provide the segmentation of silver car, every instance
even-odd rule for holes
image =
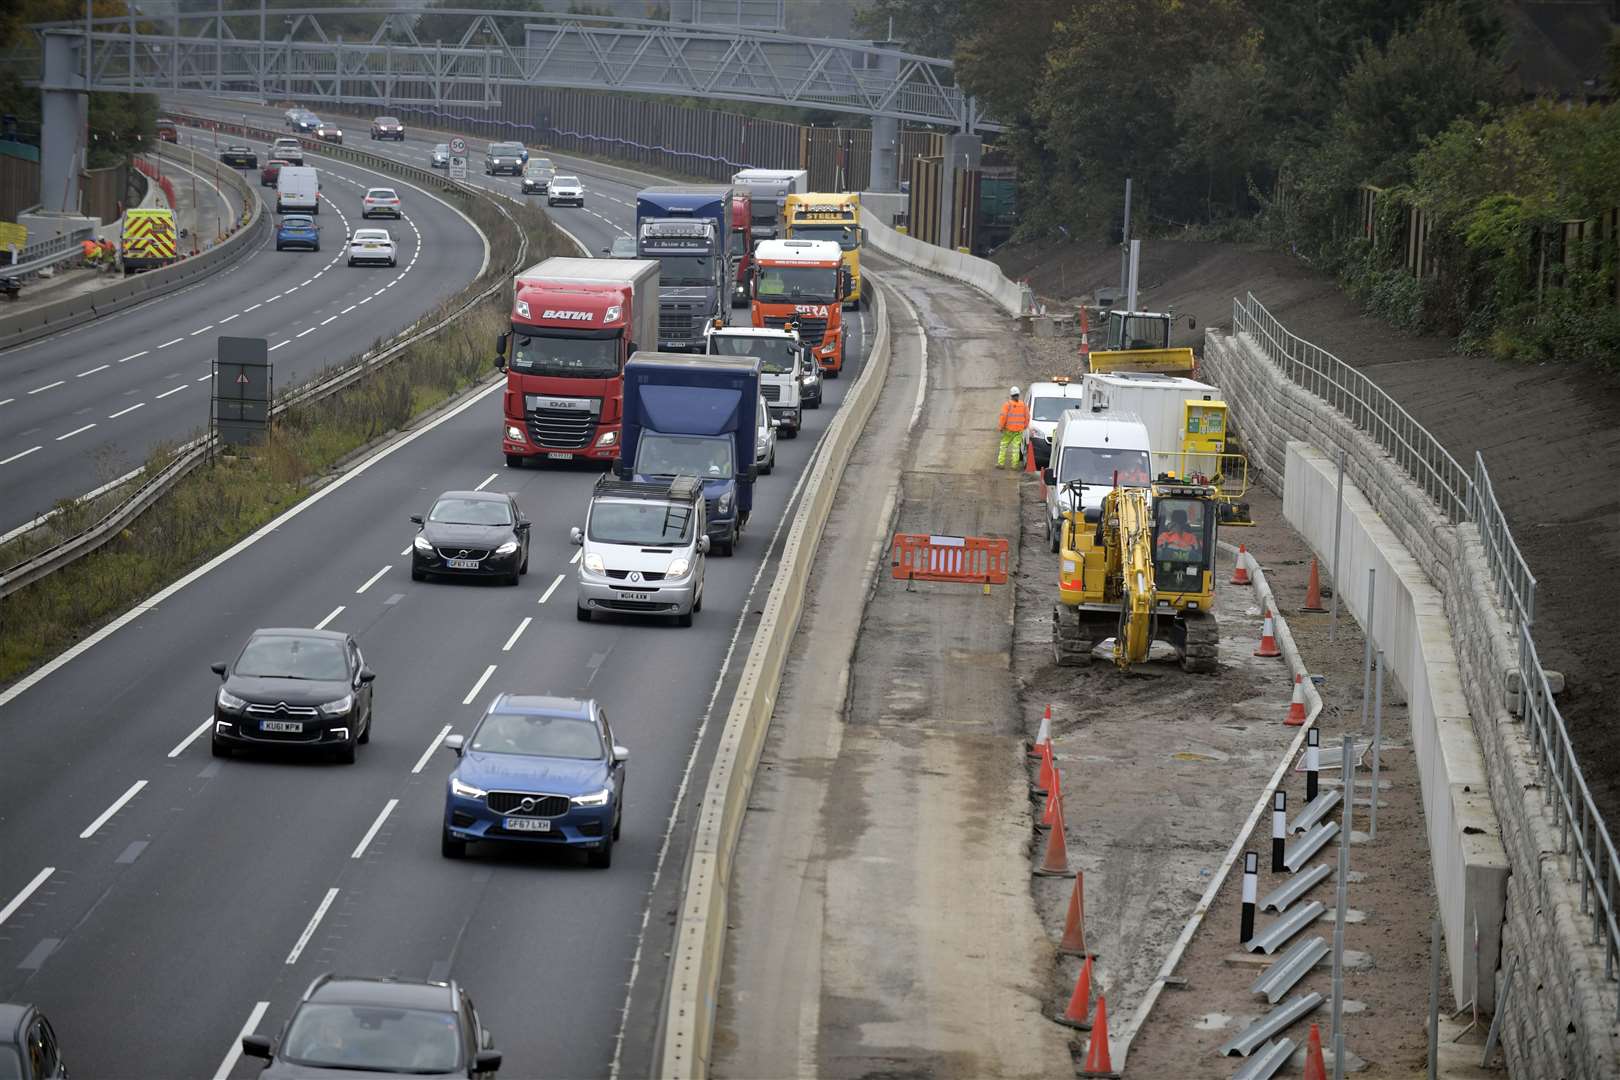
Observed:
[[[577,618],[589,622],[595,612],[673,616],[679,626],[692,626],[694,614],[702,609],[706,558],[709,548],[702,480],[694,476],[679,476],[668,482],[622,481],[605,474],[597,480],[584,526],[571,529],[572,542],[583,548],[578,570]]]
[[[450,150],[448,143],[436,144],[432,151],[430,162],[430,168],[449,168]]]
[[[765,398],[761,394],[757,406],[755,463],[757,474],[766,475],[774,472],[777,431],[781,421],[772,417]]]

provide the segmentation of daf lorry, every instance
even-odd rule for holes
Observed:
[[[624,369],[623,447],[619,465],[620,477],[640,481],[669,481],[678,476],[696,476],[703,482],[707,534],[717,555],[730,556],[751,511],[755,474],[755,454],[761,363],[753,357],[693,356],[643,351],[632,356]]]
[[[782,329],[794,324],[802,341],[810,348],[813,359],[826,378],[838,378],[845,354],[841,307],[849,286],[849,274],[836,242],[798,239],[761,242],[756,249],[751,320],[755,327]]]
[[[863,300],[859,264],[859,254],[861,241],[859,193],[805,193],[788,195],[785,206],[787,237],[794,239],[837,241],[849,274],[849,289],[845,301],[848,306],[857,306]]]
[[[738,171],[732,178],[732,184],[739,194],[746,193],[750,196],[753,241],[784,238],[784,210],[788,194],[803,194],[808,189],[808,173],[804,170],[783,170],[750,168]]]
[[[604,260],[556,257],[545,260],[516,275],[510,329],[498,338],[496,366],[506,371],[507,383],[503,399],[502,445],[507,466],[520,467],[527,461],[614,460],[619,456],[623,367],[634,351],[654,344],[657,337],[659,264],[641,260]]]
[[[706,353],[710,355],[755,357],[761,361],[761,391],[771,418],[778,421],[781,436],[795,439],[802,427],[804,403],[803,384],[804,376],[813,366],[796,330],[712,325],[706,338]]]

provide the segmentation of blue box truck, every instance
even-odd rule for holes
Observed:
[[[703,351],[704,330],[713,318],[726,316],[736,269],[729,256],[734,196],[733,188],[726,185],[659,185],[642,190],[637,196],[637,257],[660,261],[660,309],[659,350]],[[701,227],[700,223],[712,223],[712,229]]]

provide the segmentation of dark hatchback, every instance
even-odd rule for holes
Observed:
[[[224,681],[216,695],[212,748],[215,756],[229,756],[233,749],[276,747],[330,752],[342,763],[354,763],[357,745],[371,740],[373,678],[353,637],[343,632],[294,628],[256,629],[233,664],[215,663],[211,668]]]
[[[242,1036],[242,1053],[267,1062],[259,1076],[265,1080],[300,1080],[368,1074],[494,1078],[503,1056],[492,1048],[492,1034],[482,1026],[471,998],[456,982],[327,975],[318,976],[306,991],[278,1038],[256,1035]]]
[[[0,1078],[11,1080],[66,1080],[68,1072],[62,1058],[55,1032],[43,1014],[32,1005],[0,1003]]]
[[[531,523],[522,514],[513,496],[504,493],[473,491],[443,492],[427,515],[413,515],[410,520],[421,527],[412,544],[411,579],[421,581],[435,575],[483,577],[495,577],[510,585],[518,584],[519,576],[527,573]]]
[[[278,220],[276,238],[276,250],[280,251],[289,248],[305,248],[318,252],[320,248],[319,227],[312,217],[304,215],[287,215]]]

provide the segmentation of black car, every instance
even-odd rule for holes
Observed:
[[[220,154],[220,161],[232,167],[249,169],[257,167],[258,159],[255,151],[246,145],[234,144],[226,147]]]
[[[434,574],[498,577],[509,585],[517,585],[520,574],[527,574],[531,523],[521,513],[514,497],[503,493],[476,491],[449,491],[440,496],[427,516],[413,515],[410,520],[421,527],[412,544],[411,579],[421,581]]]
[[[343,632],[294,628],[256,629],[233,664],[215,663],[211,668],[224,681],[216,696],[212,748],[215,756],[225,757],[238,748],[282,747],[331,751],[344,764],[354,763],[357,745],[371,740],[373,676],[352,636]]]
[[[54,1030],[41,1012],[32,1005],[0,1003],[0,1077],[22,1080],[66,1080],[68,1073],[62,1059]]]
[[[268,1062],[260,1076],[266,1080],[387,1074],[494,1078],[503,1055],[492,1049],[492,1034],[481,1025],[471,999],[457,983],[392,978],[338,976],[329,974],[313,980],[277,1040],[256,1034],[242,1036],[242,1053]]]

